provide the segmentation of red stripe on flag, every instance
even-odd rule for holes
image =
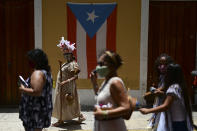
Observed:
[[[75,45],[76,48],[76,44],[77,44],[76,41],[76,21],[77,21],[74,15],[69,7],[67,5],[67,38],[72,44],[73,42],[76,43]],[[76,59],[77,62],[77,54],[75,49],[73,52],[73,53]]]
[[[116,28],[117,12],[117,7],[115,7],[112,13],[107,19],[107,35],[106,46],[107,50],[111,50],[115,52],[116,50]]]
[[[87,62],[87,66],[88,70],[87,68],[88,74],[88,78],[89,76],[89,75],[94,68],[95,70],[95,68],[97,64],[96,48],[96,36],[95,34],[93,38],[90,38],[87,34],[86,36],[86,48]]]

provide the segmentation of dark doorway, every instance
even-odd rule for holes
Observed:
[[[0,59],[0,78],[1,82],[0,91],[0,105],[16,105],[19,103],[20,95],[17,84],[19,74],[24,76],[26,79],[29,73],[28,65],[26,55],[27,51],[34,48],[34,0],[1,0],[0,3]]]
[[[154,62],[161,53],[165,53],[171,56],[175,61],[177,63],[181,65],[183,69],[190,94],[193,99],[193,93],[191,84],[192,82],[191,71],[195,69],[196,46],[197,20],[197,1],[189,2],[177,2],[151,1],[149,8],[149,24],[148,57],[148,77],[147,86],[148,84],[147,91],[149,88],[156,76],[155,76],[153,72]]]

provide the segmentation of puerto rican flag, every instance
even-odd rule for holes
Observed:
[[[74,52],[77,62],[79,65],[81,71],[79,74],[79,78],[85,79],[89,77],[90,72],[96,67],[98,58],[101,52],[105,50],[109,50],[116,51],[116,28],[117,8],[117,4],[115,3],[108,3],[102,4],[94,3],[69,3],[71,2],[67,3],[67,35],[68,33],[67,39],[72,42],[76,43],[76,49]]]

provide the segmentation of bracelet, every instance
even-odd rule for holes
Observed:
[[[109,111],[107,110],[106,110],[102,111],[102,112],[104,116],[104,119],[107,119],[108,117]]]

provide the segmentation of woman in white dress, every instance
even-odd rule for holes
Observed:
[[[166,98],[163,104],[154,108],[146,109],[148,108],[142,108],[140,109],[141,113],[145,114],[152,113],[161,112],[161,113],[158,125],[157,131],[193,131],[193,124],[191,107],[187,89],[185,84],[184,79],[183,73],[181,68],[180,65],[176,64],[171,64],[167,67],[167,71],[165,79],[165,85],[164,89],[166,92]]]
[[[77,63],[74,58],[73,52],[75,48],[73,44],[69,44],[71,43],[63,38],[58,46],[62,50],[64,57],[66,60],[66,61],[61,67],[61,72],[63,73],[58,72],[56,86],[54,103],[54,107],[53,111],[52,116],[58,119],[58,121],[52,125],[58,127],[58,126],[62,126],[64,123],[64,121],[71,120],[78,117],[78,122],[80,123],[85,120],[85,119],[81,112],[79,99],[78,95],[77,90],[76,80],[78,79],[78,75],[80,71],[79,67]]]
[[[94,127],[94,131],[111,131],[109,130],[118,131],[126,131],[126,126],[123,117],[126,114],[130,111],[130,106],[128,98],[127,91],[122,80],[118,77],[117,73],[117,69],[122,65],[122,61],[119,55],[111,51],[105,51],[100,57],[95,71],[90,74],[91,81],[93,85],[96,96],[97,105],[95,106],[95,110],[94,114],[95,118]],[[97,74],[101,77],[105,78],[103,83],[102,83],[100,87],[98,86],[97,81]]]

